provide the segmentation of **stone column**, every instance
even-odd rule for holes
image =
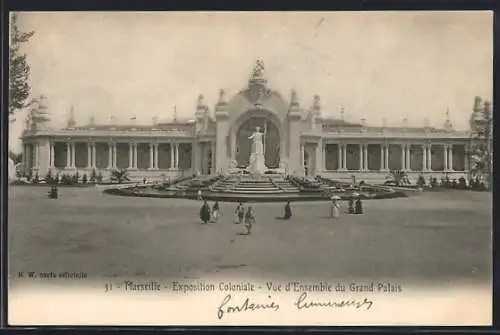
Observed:
[[[380,146],[380,171],[383,171],[385,168],[384,163],[385,165],[385,160],[384,155],[385,151],[384,150],[384,146],[382,143]]]
[[[55,166],[55,144],[56,143],[52,142],[50,144],[50,168],[54,168]]]
[[[96,143],[92,143],[92,168],[96,168]]]
[[[406,146],[403,144],[401,144],[401,154],[402,152],[401,159],[401,167],[403,171],[406,171]]]
[[[338,163],[337,170],[342,170],[343,163],[342,162],[342,157],[343,153],[342,148],[342,144],[339,143],[337,146]]]
[[[423,155],[422,164],[422,169],[423,171],[427,171],[428,170],[427,163],[427,149],[426,145],[423,145],[422,148]]]
[[[342,146],[343,155],[342,164],[342,170],[345,171],[347,170],[347,146],[348,145],[344,144]]]
[[[326,171],[326,143],[322,141],[322,171]]]
[[[40,164],[40,147],[38,142],[34,144],[34,149],[35,153],[34,158],[34,168],[38,169]]]
[[[154,145],[154,169],[159,169],[158,158],[158,149],[159,145],[160,144],[156,143]]]
[[[363,148],[363,152],[364,170],[366,171],[370,170],[368,168],[368,144],[364,144]]]
[[[137,156],[138,158],[138,151],[137,153],[138,148],[138,144],[136,143],[134,143],[133,148],[133,160],[134,164],[133,165],[134,169],[138,169],[138,161]]]
[[[406,152],[405,156],[406,160],[406,170],[411,171],[411,154],[410,152],[411,146],[412,145],[408,144],[406,146]]]
[[[112,167],[115,168],[117,167],[117,143],[113,143],[112,147],[113,149],[113,156]]]
[[[154,145],[153,143],[149,143],[149,170],[154,169]]]
[[[432,145],[428,145],[426,149],[427,149],[427,167],[428,171],[432,171]]]
[[[454,171],[453,164],[453,145],[449,145],[449,157],[448,159],[449,171]]]
[[[318,174],[323,171],[324,171],[323,166],[323,148],[322,139],[319,139],[319,140],[316,147],[315,154],[315,173]]]
[[[305,156],[304,158],[305,153],[304,144],[300,144],[300,164],[301,168],[304,168],[305,166]]]
[[[179,169],[179,143],[176,143],[175,146],[175,168],[176,170]]]
[[[466,147],[465,146],[464,161],[464,170],[467,172],[469,172],[469,157],[467,153],[468,148]]]
[[[211,142],[212,164],[211,170],[210,173],[212,174],[220,172],[216,170],[217,166],[216,164],[219,157],[218,153],[217,155],[217,149],[218,151],[217,145],[215,142]]]
[[[446,145],[443,145],[444,149],[444,171],[448,171],[449,170],[448,165],[448,145],[444,144]]]
[[[92,166],[92,144],[89,142],[87,142],[87,167],[89,170]]]
[[[169,168],[171,171],[174,167],[174,143],[172,142],[169,143],[170,151],[170,164]]]
[[[129,145],[129,164],[128,168],[131,169],[132,169],[134,165],[133,162],[133,151],[134,151],[133,147],[133,143],[130,142]]]
[[[70,142],[66,142],[66,168],[70,168],[71,166],[71,144]]]
[[[76,168],[76,158],[75,160],[76,152],[76,147],[75,142],[72,142],[71,145],[71,166],[72,168]]]
[[[108,143],[108,164],[107,168],[110,169],[114,168],[113,167],[113,145],[112,143]]]
[[[359,150],[359,171],[362,171],[363,169],[363,146],[364,146],[363,144],[359,144],[358,146]]]
[[[387,145],[384,145],[384,160],[385,162],[384,171],[388,171],[389,169],[389,144],[385,144]]]

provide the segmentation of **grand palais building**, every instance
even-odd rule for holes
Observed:
[[[335,178],[345,178],[354,175],[367,179],[384,176],[391,170],[406,170],[411,179],[419,175],[440,177],[444,174],[466,175],[469,168],[466,152],[471,140],[469,131],[455,131],[448,119],[440,129],[424,125],[420,127],[410,127],[404,124],[398,127],[370,126],[364,122],[354,123],[322,116],[321,100],[319,96],[310,97],[305,105],[295,90],[285,96],[269,88],[263,67],[258,62],[245,88],[233,96],[229,96],[221,89],[213,114],[205,103],[202,95],[198,96],[194,117],[190,121],[173,120],[165,123],[157,122],[147,125],[94,124],[92,118],[87,125],[77,125],[71,116],[65,128],[56,130],[33,117],[27,121],[26,128],[22,136],[24,168],[42,177],[49,172],[89,174],[94,170],[106,177],[114,170],[126,169],[132,178],[145,178],[158,179],[196,173],[202,174],[231,173],[247,167],[252,143],[248,138],[258,126],[264,131],[264,155],[267,168],[282,173],[311,176],[319,175]],[[476,101],[471,120],[481,112],[480,102]]]

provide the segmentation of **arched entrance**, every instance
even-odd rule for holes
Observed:
[[[263,139],[264,145],[264,149],[265,163],[268,168],[278,168],[280,163],[280,135],[277,126],[267,118],[262,116],[254,116],[245,121],[236,131],[236,147],[235,158],[238,167],[247,167],[249,164],[249,160],[251,152],[251,142],[248,138],[251,134],[255,132],[257,126],[261,128],[261,132],[265,131],[265,135]]]

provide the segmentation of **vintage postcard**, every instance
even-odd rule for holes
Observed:
[[[492,321],[492,124],[493,16],[491,12],[405,12],[20,12],[11,14],[10,48],[8,262],[9,273],[8,320],[10,325],[419,325],[490,325]]]

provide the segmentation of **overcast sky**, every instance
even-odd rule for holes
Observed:
[[[310,106],[314,94],[320,94],[325,115],[338,117],[343,105],[346,119],[357,121],[365,117],[367,124],[380,124],[385,117],[388,124],[399,124],[405,116],[412,125],[422,125],[425,117],[435,126],[442,126],[447,107],[455,127],[461,129],[466,128],[475,95],[492,99],[493,20],[491,12],[415,12],[213,13],[144,12],[140,13],[61,12],[57,13],[21,13],[18,19],[22,30],[35,30],[35,35],[24,48],[31,66],[32,95],[47,95],[55,127],[64,127],[70,108],[73,104],[77,123],[86,124],[92,115],[99,123],[107,123],[112,115],[121,123],[129,123],[130,117],[137,116],[137,123],[150,123],[153,116],[166,120],[171,119],[176,105],[178,117],[190,118],[194,115],[197,95],[203,93],[212,111],[220,88],[226,89],[228,97],[244,88],[256,58],[263,58],[270,87],[278,91],[288,100],[291,89],[296,89],[302,105]],[[11,128],[11,143],[15,144],[22,128],[25,114],[21,113]]]

